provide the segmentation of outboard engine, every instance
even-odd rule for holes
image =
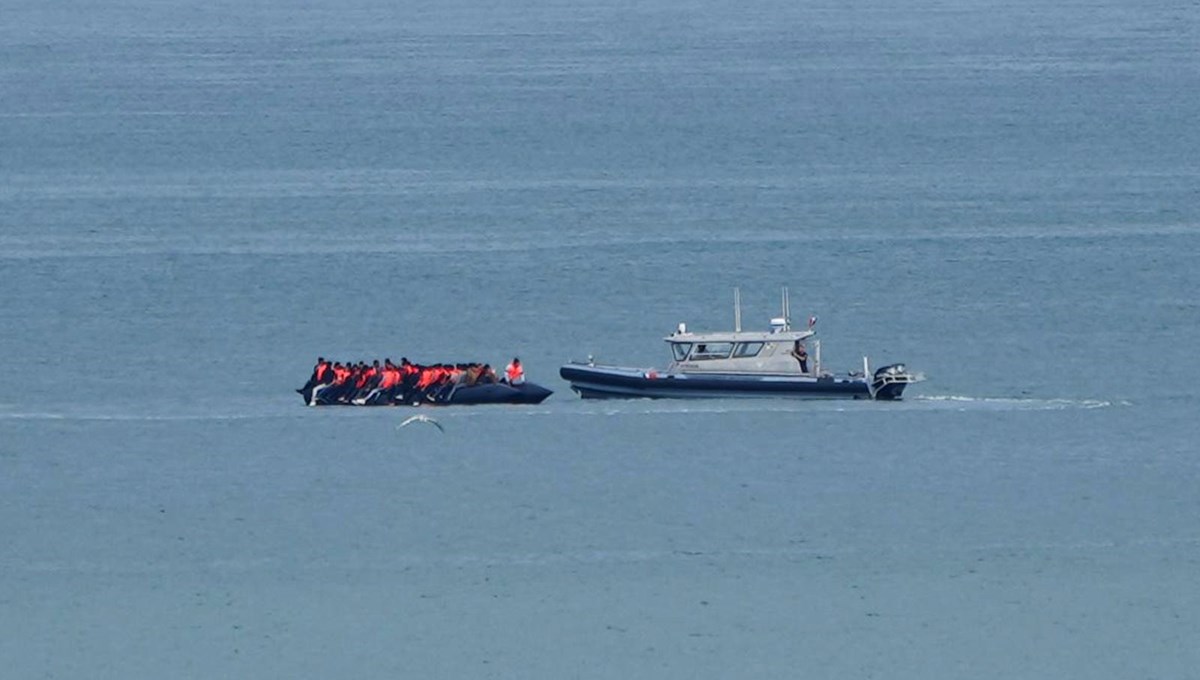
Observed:
[[[905,364],[893,364],[878,368],[873,374],[872,381],[870,386],[872,397],[877,400],[895,400],[900,398],[906,386],[912,382],[916,382],[919,378],[908,373]]]

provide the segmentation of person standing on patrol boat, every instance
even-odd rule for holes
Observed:
[[[797,359],[800,365],[800,369],[802,373],[807,374],[808,370],[807,362],[808,356],[802,340],[796,340],[791,354]]]

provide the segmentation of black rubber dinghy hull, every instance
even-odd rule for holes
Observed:
[[[454,390],[450,395],[447,400],[435,403],[450,405],[497,404],[539,404],[554,393],[552,391],[536,384],[527,382],[519,385],[512,385],[499,383],[462,387]]]
[[[316,406],[402,406],[500,404],[539,404],[554,393],[550,390],[536,384],[527,382],[519,385],[510,385],[506,383],[495,383],[470,386],[443,386],[431,392],[411,393],[407,395],[354,400],[348,399],[334,391],[333,395],[326,391],[319,391],[315,403],[312,403],[312,393],[308,387],[296,390],[305,399],[305,403]]]

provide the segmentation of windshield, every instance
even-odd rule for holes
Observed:
[[[683,361],[687,356],[692,346],[692,343],[671,343],[673,355],[676,361]]]

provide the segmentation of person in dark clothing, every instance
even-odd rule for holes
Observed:
[[[477,381],[480,384],[494,384],[499,382],[498,377],[494,369],[488,364],[484,364]]]
[[[796,358],[800,365],[801,372],[807,374],[808,372],[808,367],[807,363],[808,357],[803,341],[797,340],[794,344],[791,354]]]
[[[332,382],[333,376],[332,365],[323,357],[318,357],[317,361],[311,376],[304,386],[296,391],[301,394],[307,404],[311,402],[314,389],[318,386]]]
[[[340,362],[334,362],[325,375],[326,381],[313,387],[310,395],[306,402],[311,406],[321,403],[335,403],[340,397],[349,372]]]

